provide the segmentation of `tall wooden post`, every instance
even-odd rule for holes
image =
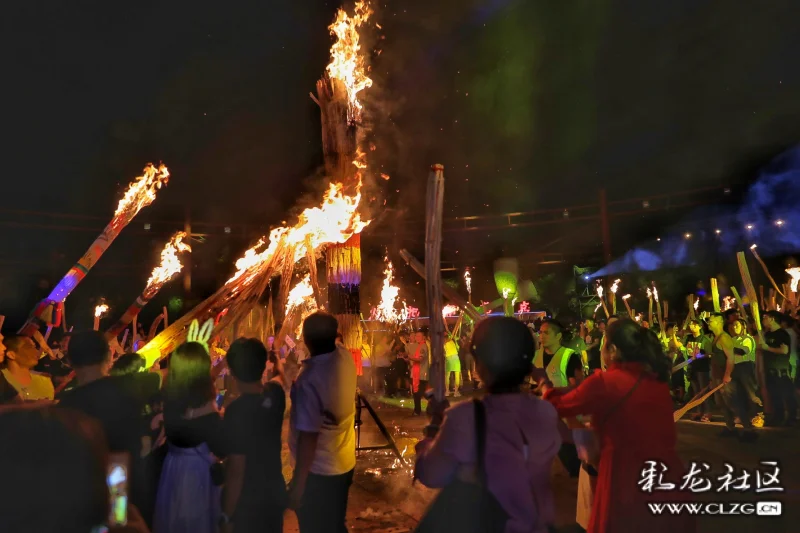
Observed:
[[[441,284],[441,247],[444,186],[443,165],[437,164],[432,166],[428,181],[427,192],[425,245],[426,291],[430,320],[431,360],[429,379],[433,385],[434,395],[437,401],[441,401],[445,398],[444,322],[442,311],[443,306]]]
[[[326,74],[317,84],[317,96],[313,98],[320,108],[321,120],[322,144],[326,175],[334,182],[342,183],[347,194],[361,185],[360,168],[354,162],[364,163],[358,150],[363,134],[359,115],[351,109],[346,87],[342,81]],[[344,243],[329,246],[326,251],[326,275],[328,283],[328,310],[338,319],[345,346],[353,355],[358,375],[362,375],[361,361],[362,331],[360,316],[360,297],[359,293],[361,274],[360,235],[356,234]]]

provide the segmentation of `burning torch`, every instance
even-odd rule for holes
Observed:
[[[621,280],[617,278],[614,282],[610,288],[611,295],[612,301],[612,314],[616,314],[616,296]]]
[[[600,303],[598,309],[601,305],[603,309],[607,319],[610,315],[610,314],[605,302],[603,295],[604,290],[601,282],[598,283],[596,290]],[[595,311],[596,313],[597,309],[596,307]]]
[[[629,317],[633,318],[634,314],[631,309],[628,303],[628,299],[630,299],[631,295],[632,294],[627,294],[621,297],[628,313]]]
[[[468,303],[472,304],[471,303],[472,286],[471,285],[471,274],[469,270],[470,269],[466,269],[464,273],[464,278],[468,295]],[[797,284],[795,281],[795,288]]]
[[[165,246],[160,255],[162,262],[153,270],[144,290],[113,326],[106,331],[106,337],[109,339],[117,337],[138,315],[142,309],[161,289],[165,284],[171,280],[182,270],[183,266],[178,257],[179,253],[192,251],[190,247],[184,240],[188,235],[184,232],[177,232]]]
[[[111,221],[96,239],[82,257],[68,272],[56,286],[47,298],[38,304],[25,324],[19,332],[24,335],[31,335],[44,323],[57,324],[59,311],[65,300],[82,280],[124,228],[128,225],[141,209],[151,204],[156,199],[156,191],[168,183],[169,173],[164,165],[155,166],[149,163],[145,168],[142,175],[134,180],[120,201]],[[56,318],[52,315],[56,312]]]
[[[94,322],[93,329],[98,332],[101,318],[102,318],[107,314],[109,310],[109,306],[105,303],[101,303],[95,307],[94,316]]]

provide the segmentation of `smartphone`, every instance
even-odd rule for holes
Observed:
[[[129,482],[130,462],[130,457],[128,453],[110,453],[107,475],[107,483],[110,499],[109,526],[121,526],[127,524]]]

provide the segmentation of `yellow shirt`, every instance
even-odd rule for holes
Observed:
[[[40,400],[46,399],[49,400],[54,400],[54,389],[51,379],[41,374],[35,372],[31,372],[31,383],[26,386],[22,386],[7,369],[3,369],[2,372],[6,379],[18,392],[21,399],[25,401]]]

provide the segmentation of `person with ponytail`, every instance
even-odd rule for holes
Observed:
[[[670,394],[671,363],[664,354],[658,336],[629,319],[615,321],[608,326],[601,354],[608,371],[593,373],[574,389],[558,389],[543,383],[544,398],[552,403],[562,418],[588,415],[599,442],[600,451],[597,469],[597,479],[587,531],[591,533],[610,533],[634,531],[653,533],[678,531],[690,533],[696,529],[692,516],[653,516],[647,503],[689,501],[692,495],[678,490],[684,469],[676,450],[676,431],[673,419],[673,404]],[[667,468],[660,480],[664,483],[675,483],[675,489],[649,491],[642,480],[650,462],[655,462],[661,476],[661,464]]]

